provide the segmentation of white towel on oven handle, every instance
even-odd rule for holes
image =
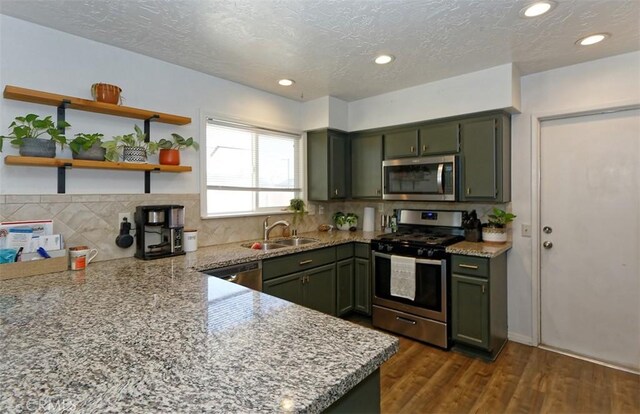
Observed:
[[[405,298],[411,300],[415,300],[416,284],[416,258],[393,255],[391,256],[390,285],[390,294],[393,296]]]

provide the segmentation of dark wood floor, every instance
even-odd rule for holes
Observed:
[[[597,413],[640,413],[640,376],[609,368],[541,349],[512,342],[508,343],[495,363],[489,363],[454,352],[447,352],[400,336],[400,351],[381,367],[381,408],[383,413]],[[347,319],[371,327],[369,319],[354,316]]]

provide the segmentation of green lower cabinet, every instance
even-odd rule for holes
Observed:
[[[302,272],[300,272],[268,280],[263,282],[263,292],[270,295],[295,303],[299,305],[303,305],[303,295],[302,276]]]
[[[372,295],[371,276],[371,270],[370,261],[368,258],[356,257],[354,260],[355,293],[354,298],[354,310],[367,315],[371,315],[371,299]]]
[[[452,299],[455,306],[452,317],[452,336],[455,341],[481,347],[486,349],[489,345],[489,301],[488,282],[483,279],[454,274],[452,276]]]
[[[452,269],[451,286],[451,313],[453,349],[489,360],[494,360],[502,349],[507,340],[507,273],[506,252],[496,257],[488,258],[453,254],[451,262]]]
[[[312,309],[332,315],[336,316],[336,266],[331,264],[309,270],[303,273],[303,282],[302,286],[303,298],[303,305]]]
[[[303,306],[329,314],[336,316],[336,265],[330,264],[291,274],[270,279],[263,282],[263,292],[297,304]]]
[[[350,258],[351,259],[342,260],[336,263],[337,283],[337,315],[342,316],[350,312],[354,309],[354,259]]]

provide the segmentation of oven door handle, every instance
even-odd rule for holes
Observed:
[[[441,260],[425,259],[417,259],[416,257],[416,263],[418,264],[422,264],[441,265],[442,261]],[[377,252],[373,252],[374,256],[376,256],[387,259],[391,260],[391,255]],[[403,256],[406,257],[412,257],[410,256]]]

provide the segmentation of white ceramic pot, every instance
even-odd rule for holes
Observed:
[[[345,223],[341,225],[336,224],[336,227],[340,230],[347,231],[352,227],[357,227],[358,221],[357,223],[357,220],[351,223]]]
[[[495,243],[505,243],[507,240],[507,233],[506,228],[487,227],[482,227],[482,239],[484,242]]]

